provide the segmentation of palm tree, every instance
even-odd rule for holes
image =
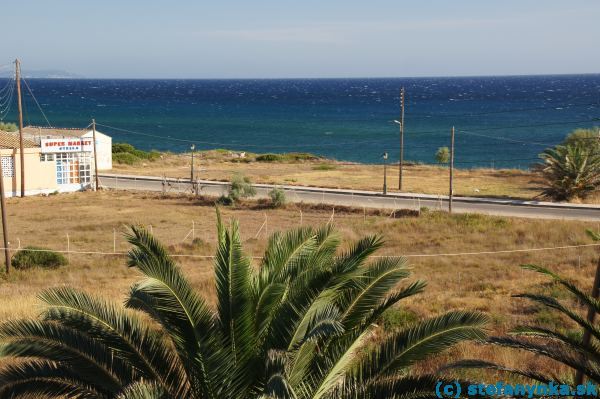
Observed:
[[[600,186],[600,154],[595,149],[596,146],[579,142],[575,142],[567,145],[559,145],[553,148],[546,149],[540,156],[544,162],[536,166],[544,179],[547,187],[542,192],[540,196],[557,200],[569,200],[576,197],[584,197],[595,190]]]
[[[574,296],[577,301],[588,308],[587,318],[550,296],[530,293],[514,295],[514,297],[528,299],[564,316],[569,319],[582,329],[583,334],[573,334],[556,329],[533,325],[525,325],[515,328],[510,336],[490,337],[485,341],[489,344],[530,352],[555,361],[573,370],[576,375],[576,384],[581,384],[584,376],[597,384],[600,383],[600,348],[597,343],[600,338],[600,326],[594,322],[594,315],[600,312],[600,301],[592,296],[585,293],[570,281],[565,279],[545,268],[535,265],[524,265],[523,268],[548,276]],[[558,382],[565,380],[564,376],[552,375],[546,375],[538,372],[535,363],[526,369],[514,369],[491,363],[478,360],[462,360],[449,365],[444,368],[484,368],[509,372],[545,383],[552,381]],[[596,241],[600,240],[600,236],[588,232]]]
[[[401,284],[410,274],[404,258],[384,257],[366,262],[383,243],[379,237],[368,235],[341,253],[339,240],[331,227],[314,228],[306,227],[272,235],[258,269],[253,267],[249,258],[243,252],[237,222],[225,229],[218,215],[218,246],[214,262],[216,306],[212,307],[192,286],[161,244],[143,228],[132,227],[128,239],[133,246],[128,255],[129,266],[138,268],[146,278],[130,287],[124,308],[93,296],[70,288],[49,289],[39,296],[47,307],[39,320],[10,321],[0,325],[1,355],[12,359],[0,370],[0,397],[25,394],[54,397],[65,394],[75,398],[212,398],[430,398],[434,391],[435,379],[431,376],[417,376],[410,373],[410,366],[463,340],[483,338],[486,317],[478,313],[452,312],[422,322],[380,339],[374,336],[378,317],[401,300],[421,292],[426,284],[421,281]]]

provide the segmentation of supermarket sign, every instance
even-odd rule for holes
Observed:
[[[79,138],[48,138],[44,139],[41,139],[41,153],[56,153],[79,152],[93,152],[93,139]]]

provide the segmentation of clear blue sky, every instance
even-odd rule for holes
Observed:
[[[206,1],[202,0],[110,0],[94,1],[68,0],[2,0],[2,64],[18,56],[25,70],[60,69],[90,77],[111,78],[236,78],[425,76],[574,73],[600,73],[600,0],[361,0],[237,0]]]

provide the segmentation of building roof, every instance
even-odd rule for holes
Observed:
[[[0,131],[0,148],[12,148],[10,149],[20,148],[20,145],[18,133],[11,133]],[[35,142],[24,137],[23,140],[23,144],[24,148],[35,148],[40,147]]]
[[[81,137],[87,133],[88,129],[67,128],[63,128],[27,126],[23,128],[24,135],[31,137],[38,137],[45,138],[49,136],[52,137]]]

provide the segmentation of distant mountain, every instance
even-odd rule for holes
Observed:
[[[83,78],[83,76],[65,71],[59,70],[22,70],[23,77],[27,79],[31,78],[54,79],[76,79]],[[6,78],[14,76],[14,71],[2,71],[0,74],[0,78]]]

